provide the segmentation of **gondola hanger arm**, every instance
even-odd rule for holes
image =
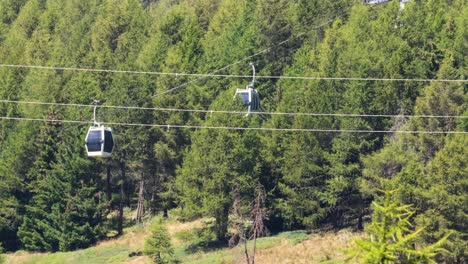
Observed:
[[[93,106],[94,104],[93,115],[93,122],[94,126],[99,127],[100,125],[97,121],[96,116],[96,112],[97,106],[102,102],[99,100],[94,100],[92,103]]]
[[[254,88],[255,78],[256,71],[255,70],[255,66],[254,62],[249,63],[250,67],[251,65],[253,70],[253,75],[252,80],[251,87]]]

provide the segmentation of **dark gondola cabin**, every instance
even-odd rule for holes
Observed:
[[[93,157],[110,157],[114,146],[114,142],[112,134],[112,129],[107,127],[101,126],[93,126],[89,128],[85,141],[86,148],[88,156]]]

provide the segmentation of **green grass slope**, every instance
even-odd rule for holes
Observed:
[[[343,230],[345,231],[314,234],[308,234],[304,231],[285,232],[270,236],[257,239],[257,246],[256,263],[338,263],[346,257],[342,250],[358,234]],[[63,263],[86,264],[117,263],[140,264],[151,263],[151,259],[137,254],[143,250],[145,236],[148,234],[149,222],[125,229],[125,234],[119,238],[103,241],[92,247],[86,249],[69,252],[48,253],[32,253],[21,251],[7,255],[7,263],[18,264],[56,264]],[[244,247],[238,246],[233,248],[211,245],[202,240],[197,236],[203,225],[203,220],[182,223],[172,220],[167,225],[175,251],[175,258],[181,263],[203,264],[214,263],[245,263]],[[250,252],[253,244],[249,241]],[[133,253],[137,256],[129,256]]]

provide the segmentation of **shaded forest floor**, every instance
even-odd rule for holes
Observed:
[[[308,234],[304,231],[296,231],[284,232],[267,237],[257,239],[257,253],[255,259],[256,263],[338,263],[346,258],[343,248],[355,237],[361,235],[347,230],[343,230],[336,232],[329,232]],[[7,254],[7,263],[17,264],[62,263],[90,264],[111,263],[152,263],[149,258],[141,255],[144,245],[145,236],[149,233],[150,221],[126,228],[123,236],[100,242],[96,245],[86,249],[68,252],[49,253],[31,253],[23,251]],[[167,226],[174,247],[176,259],[181,263],[245,263],[243,247],[239,246],[233,248],[209,243],[201,240],[194,234],[203,227],[203,220],[182,223],[175,220],[170,220]],[[253,243],[249,243],[250,249]]]

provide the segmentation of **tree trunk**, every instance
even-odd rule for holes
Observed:
[[[364,209],[362,208],[361,207],[358,219],[357,228],[359,230],[363,230],[363,223]]]
[[[265,205],[266,195],[265,190],[263,185],[258,184],[255,190],[255,194],[256,196],[255,200],[254,207],[250,214],[253,219],[253,224],[252,228],[253,234],[253,251],[251,257],[251,264],[255,264],[256,247],[257,237],[265,234],[266,230],[264,222],[266,218],[265,209]]]
[[[251,258],[251,264],[254,264],[255,262],[256,248],[257,236],[256,229],[254,232],[253,250]]]
[[[218,215],[215,217],[216,225],[215,223],[216,229],[216,237],[218,241],[226,241],[226,235],[228,230],[228,226],[229,206],[230,205],[224,204],[222,210],[218,211]]]
[[[117,230],[118,228],[118,235],[122,235],[123,233],[123,217],[124,219],[123,210],[125,202],[125,187],[124,189],[125,181],[125,176],[126,168],[125,163],[121,163],[120,166],[121,174],[122,180],[121,178],[120,191],[120,201],[119,208],[118,225]]]
[[[139,193],[137,209],[136,221],[139,222],[140,222],[144,213],[144,176],[142,175],[139,186]]]
[[[106,171],[107,169],[106,178],[106,191],[107,203],[108,211],[111,211],[112,209],[112,198],[111,179],[111,161],[109,160],[106,164]]]
[[[249,256],[248,251],[247,239],[245,234],[243,234],[241,239],[243,240],[244,248],[244,256],[245,254],[247,264],[250,264],[250,260]]]

